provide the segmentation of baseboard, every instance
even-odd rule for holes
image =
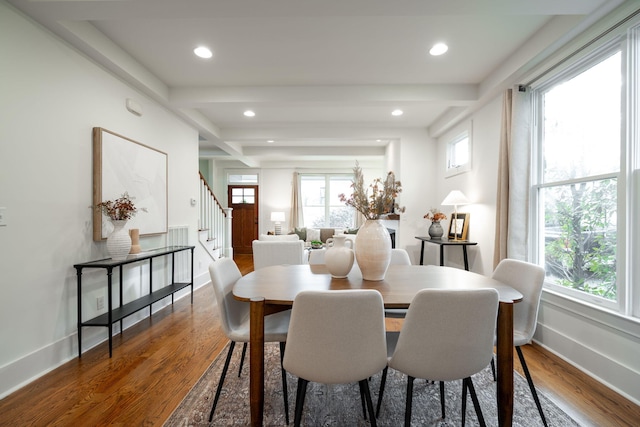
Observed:
[[[604,385],[638,405],[640,405],[640,373],[610,358],[606,355],[575,340],[557,331],[539,323],[533,340],[540,346]]]
[[[0,399],[5,397],[52,371],[71,360],[78,357],[77,331],[76,332],[14,361],[0,368]],[[105,328],[83,328],[83,350],[86,351],[108,340],[108,335]],[[125,319],[124,329],[131,327],[140,321],[149,317],[148,310],[143,310]],[[194,291],[210,283],[208,271],[194,277]],[[174,294],[174,301],[190,296],[189,288]],[[166,302],[154,304],[154,313],[172,304],[168,297]],[[114,335],[119,333],[119,325],[114,323]]]

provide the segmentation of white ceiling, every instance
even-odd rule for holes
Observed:
[[[236,159],[250,166],[267,166],[275,162],[382,157],[387,141],[397,138],[404,128],[426,128],[435,136],[449,122],[467,114],[476,104],[501,90],[506,82],[549,54],[551,50],[621,3],[622,0],[260,0],[6,0],[19,9],[198,128],[201,153]],[[449,52],[439,57],[429,56],[428,49],[441,40],[449,44]],[[215,55],[207,61],[196,57],[191,51],[200,44],[210,47]],[[245,109],[254,109],[256,116],[249,119],[242,114]],[[404,110],[404,116],[394,117],[389,113],[396,108]]]

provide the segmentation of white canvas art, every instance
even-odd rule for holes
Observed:
[[[168,228],[167,209],[167,175],[168,163],[167,154],[163,152],[101,128],[94,128],[94,205],[104,200],[115,200],[127,192],[138,210],[136,215],[127,223],[127,228],[138,228],[141,236],[166,233]],[[105,239],[111,231],[111,223],[98,211],[94,218],[94,240]]]

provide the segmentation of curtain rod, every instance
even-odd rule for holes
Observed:
[[[553,65],[531,80],[523,85],[519,85],[519,89],[521,92],[524,85],[524,88],[528,87],[542,78],[575,56],[607,35],[638,15],[640,14],[640,9],[638,9],[632,13],[586,43],[570,54]]]

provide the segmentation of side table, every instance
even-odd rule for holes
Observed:
[[[421,241],[420,265],[423,265],[424,254],[424,250],[425,242],[439,245],[440,249],[440,266],[444,266],[444,246],[461,246],[463,250],[464,264],[465,270],[469,271],[468,259],[467,246],[472,246],[477,245],[477,242],[474,242],[466,240],[456,240],[444,238],[440,239],[432,239],[429,237],[425,237],[415,236],[415,238]]]

